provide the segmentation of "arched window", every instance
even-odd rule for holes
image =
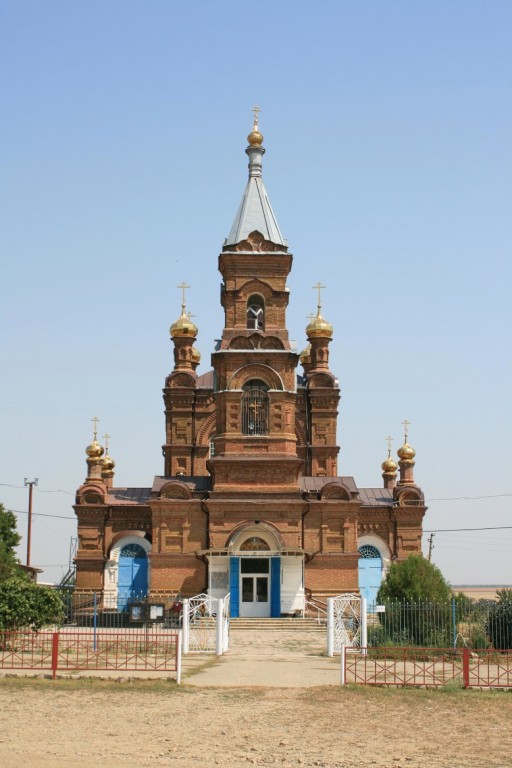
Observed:
[[[259,380],[253,380],[246,383],[243,388],[242,403],[242,433],[245,435],[264,435],[268,434],[268,386],[263,382]]]
[[[270,547],[268,543],[261,538],[256,536],[252,536],[252,537],[246,540],[240,547],[240,551],[269,551]]]
[[[379,550],[375,547],[371,545],[366,544],[359,547],[358,552],[361,558],[366,559],[373,559],[381,557]]]
[[[264,329],[264,316],[265,312],[264,301],[262,297],[258,295],[253,295],[249,297],[247,304],[247,329],[263,331]]]

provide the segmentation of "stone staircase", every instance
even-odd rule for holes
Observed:
[[[312,618],[285,618],[230,618],[230,631],[247,631],[274,632],[278,631],[295,632],[326,632],[326,625]]]

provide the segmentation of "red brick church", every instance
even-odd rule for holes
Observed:
[[[406,440],[398,452],[398,464],[390,456],[384,461],[381,488],[359,488],[353,477],[338,475],[337,418],[340,392],[337,380],[329,365],[329,350],[334,328],[322,317],[319,290],[318,311],[306,328],[307,344],[300,356],[291,345],[286,324],[286,310],[290,296],[286,286],[293,259],[279,228],[262,179],[263,138],[256,118],[248,138],[249,178],[235,219],[220,254],[221,298],[225,318],[222,336],[211,356],[211,371],[197,375],[200,354],[194,345],[198,330],[187,313],[184,293],[181,314],[170,330],[175,366],[164,382],[165,436],[163,474],[156,476],[148,488],[119,488],[114,485],[114,462],[95,438],[87,450],[88,477],[77,492],[75,510],[78,520],[77,589],[101,591],[108,604],[122,607],[130,597],[144,593],[155,597],[172,591],[186,598],[205,591],[217,598],[230,593],[232,616],[275,616],[299,614],[308,595],[319,599],[359,590],[371,601],[390,562],[421,550],[422,520],[426,510],[422,490],[414,483],[414,451]]]

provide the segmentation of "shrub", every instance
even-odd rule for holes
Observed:
[[[0,582],[0,630],[25,629],[32,629],[36,631],[49,624],[58,624],[64,619],[64,607],[59,595],[56,591],[48,587],[41,586],[23,577],[14,576]]]
[[[486,630],[494,648],[501,650],[512,649],[512,589],[502,589],[497,592],[498,601],[490,607],[487,622]]]

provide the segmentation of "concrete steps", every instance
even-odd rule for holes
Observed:
[[[283,618],[230,618],[230,631],[250,631],[273,632],[277,631],[296,632],[302,633],[307,632],[325,632],[325,625],[318,623],[315,619],[309,618]]]

